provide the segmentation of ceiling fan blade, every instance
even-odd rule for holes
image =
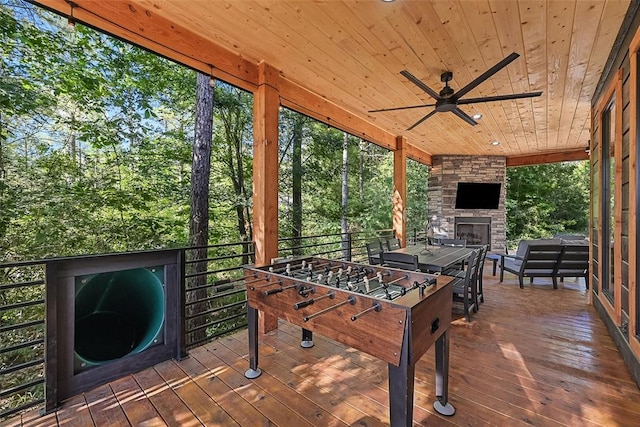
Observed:
[[[382,112],[399,110],[410,109],[429,107],[435,106],[435,104],[423,104],[419,105],[407,106],[400,107],[396,107],[383,109],[370,110],[367,112],[371,113]]]
[[[409,71],[404,70],[399,73],[401,74],[432,97],[433,98],[437,100],[441,99],[440,98],[439,94],[430,88],[424,83],[420,80],[411,74]]]
[[[460,98],[480,84],[504,67],[519,57],[520,55],[514,52],[486,71],[478,77],[468,84],[459,90],[455,95],[458,98]]]
[[[414,128],[419,125],[430,117],[434,115],[437,111],[435,109],[415,123],[407,129],[408,131],[413,129]]]
[[[516,99],[535,97],[539,96],[543,93],[540,91],[536,92],[502,95],[473,98],[458,100],[458,105],[472,104],[474,103],[487,102]]]
[[[457,107],[453,109],[450,111],[471,125],[475,126],[477,123],[474,119],[458,108]]]

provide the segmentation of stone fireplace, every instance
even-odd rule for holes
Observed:
[[[465,238],[469,246],[474,247],[484,243],[477,243],[487,238],[491,252],[504,253],[506,246],[506,211],[505,206],[506,158],[502,156],[452,156],[434,156],[428,182],[428,214],[434,229],[434,236],[446,238]],[[500,198],[498,209],[455,209],[455,202],[458,182],[501,183]]]

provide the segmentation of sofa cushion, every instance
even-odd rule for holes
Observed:
[[[567,234],[561,233],[553,236],[554,239],[574,240],[578,241],[579,240],[587,240],[587,236],[586,235],[578,234]]]
[[[519,271],[521,267],[522,263],[522,260],[509,257],[505,257],[504,260],[504,266],[505,270],[510,271]]]
[[[589,244],[589,240],[587,239],[579,239],[577,240],[561,238],[561,243],[564,245],[574,245],[585,246]]]
[[[521,240],[518,245],[517,251],[516,252],[516,256],[522,258],[526,255],[527,249],[529,245],[543,244],[550,245],[556,245],[561,244],[561,239],[531,239],[529,240]]]

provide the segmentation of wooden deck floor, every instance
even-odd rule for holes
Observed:
[[[640,391],[633,381],[603,323],[592,306],[588,305],[584,284],[568,281],[553,290],[550,283],[542,281],[520,290],[512,276],[502,285],[489,275],[485,281],[485,301],[469,325],[456,310],[451,328],[450,400],[458,410],[453,417],[442,417],[434,412],[434,375],[433,348],[416,365],[414,425],[454,426],[519,425],[552,426],[640,426]],[[2,423],[2,427],[18,425],[41,426],[164,426],[337,426],[379,426],[388,424],[388,398],[387,367],[385,363],[316,334],[314,348],[303,349],[299,347],[300,330],[282,321],[279,330],[260,338],[260,362],[264,374],[253,382],[242,376],[247,367],[247,332],[243,331],[191,351],[191,357],[181,361],[169,361],[70,399],[55,413],[40,418],[35,411]]]

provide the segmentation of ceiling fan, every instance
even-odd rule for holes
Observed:
[[[466,94],[480,84],[507,65],[520,56],[515,51],[456,92],[449,84],[453,77],[452,71],[446,71],[441,74],[441,81],[445,83],[445,87],[438,93],[433,90],[406,70],[401,71],[401,74],[436,100],[436,103],[371,110],[368,112],[370,113],[427,107],[435,106],[435,109],[408,128],[407,130],[411,130],[438,112],[451,112],[471,125],[478,125],[474,119],[459,108],[458,106],[476,103],[516,99],[541,96],[542,91],[505,95],[500,95],[474,98],[460,99]]]

